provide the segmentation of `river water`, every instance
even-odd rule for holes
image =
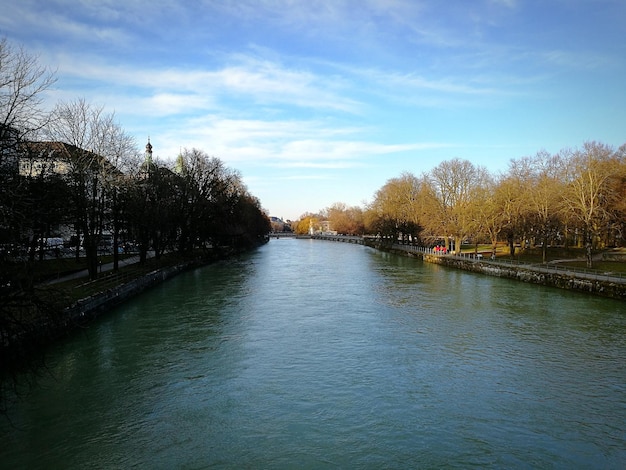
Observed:
[[[128,302],[49,353],[47,370],[27,396],[8,411],[11,423],[0,421],[0,468],[138,468],[161,469],[186,468],[626,468],[626,310],[622,302],[455,270],[350,244],[280,238],[245,256],[186,273]]]

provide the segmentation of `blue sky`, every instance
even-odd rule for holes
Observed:
[[[163,160],[173,160],[182,148],[199,148],[241,172],[244,182],[271,215],[290,219],[331,206],[335,202],[363,206],[386,181],[406,171],[418,175],[451,158],[466,159],[495,173],[505,171],[510,160],[545,150],[555,152],[593,139],[617,147],[626,141],[626,2],[622,0],[178,0],[19,0],[0,0],[0,36],[38,56],[41,63],[55,69],[58,81],[46,97],[47,106],[82,98],[115,114],[120,125],[143,147],[149,135],[156,156]]]

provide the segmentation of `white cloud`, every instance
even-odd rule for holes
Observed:
[[[194,94],[158,93],[148,98],[138,100],[139,110],[145,114],[162,116],[175,114],[188,113],[198,110],[206,110],[214,107],[214,103],[210,96],[205,96]]]
[[[147,101],[151,110],[161,115],[176,114],[184,111],[184,106],[188,106],[187,110],[212,108],[220,102],[245,99],[253,105],[277,104],[295,107],[330,110],[351,113],[357,113],[363,105],[348,96],[346,85],[340,78],[322,77],[310,71],[291,69],[280,64],[237,55],[238,64],[194,69],[154,69],[136,68],[126,65],[112,65],[91,57],[63,55],[57,56],[59,74],[78,87],[92,87],[96,89],[104,84],[110,89],[115,89],[123,101],[141,99]],[[136,107],[137,111],[144,112],[145,107]]]
[[[204,118],[196,118],[178,123],[176,127],[169,127],[163,132],[151,133],[156,153],[172,157],[178,153],[181,147],[202,149],[230,164],[238,167],[242,166],[269,167],[277,169],[301,168],[320,169],[342,169],[368,166],[372,161],[395,154],[403,154],[450,146],[449,144],[433,142],[395,144],[381,143],[373,140],[368,128],[348,127],[338,127],[336,123],[311,120],[279,120],[273,121],[220,118],[218,115]]]

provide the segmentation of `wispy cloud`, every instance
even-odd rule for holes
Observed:
[[[395,154],[403,154],[431,149],[449,147],[449,144],[434,142],[418,142],[399,144],[381,143],[371,139],[367,128],[342,127],[322,121],[300,120],[278,121],[224,119],[214,116],[204,119],[194,119],[181,123],[181,127],[168,130],[177,135],[179,144],[185,147],[193,147],[205,149],[219,157],[238,165],[242,164],[278,168],[344,169],[368,166],[368,162]],[[157,136],[158,141],[166,142],[166,148],[157,149],[167,155],[175,155],[180,148],[167,148],[168,134]]]
[[[603,54],[593,53],[582,51],[571,51],[554,49],[539,53],[538,57],[546,63],[559,68],[574,69],[582,69],[593,70],[599,67],[604,67],[609,66],[615,62]]]
[[[112,5],[106,8],[100,4],[97,11],[90,15],[90,11],[100,2],[76,2],[56,1],[39,2],[35,0],[23,0],[19,2],[3,2],[2,9],[4,14],[0,16],[0,30],[8,31],[20,38],[24,33],[27,38],[36,42],[42,41],[46,44],[50,42],[67,44],[80,43],[86,48],[104,44],[110,49],[114,47],[125,47],[132,42],[134,36],[114,21],[106,22],[113,17],[119,20],[120,10]],[[20,17],[19,24],[10,19]]]
[[[106,83],[108,87],[118,88],[120,94],[131,92],[140,97],[149,106],[149,110],[163,115],[181,113],[186,107],[187,111],[207,106],[214,107],[221,101],[244,99],[256,105],[277,104],[306,108],[323,109],[357,114],[363,105],[349,95],[346,82],[330,77],[322,77],[310,71],[286,67],[278,63],[237,55],[238,64],[208,66],[204,69],[199,68],[157,69],[136,68],[128,65],[112,65],[91,57],[79,57],[62,54],[57,57],[60,74],[83,86],[90,85],[97,89],[99,84]],[[144,111],[143,106],[135,109]],[[75,65],[81,63],[80,68]]]
[[[281,150],[276,156],[278,161],[276,163],[281,165],[285,163],[289,166],[302,166],[318,168],[320,167],[343,168],[366,165],[369,158],[373,157],[381,157],[395,153],[406,152],[411,150],[422,149],[432,144],[407,144],[403,145],[393,144],[382,144],[364,140],[340,141],[328,140],[305,139],[289,141],[282,146]]]

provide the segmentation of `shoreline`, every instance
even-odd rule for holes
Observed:
[[[512,265],[496,261],[489,261],[451,255],[435,255],[425,248],[408,245],[394,245],[386,246],[376,239],[364,237],[353,237],[337,235],[315,235],[310,238],[330,241],[361,244],[377,250],[391,252],[402,256],[422,258],[424,262],[442,265],[471,272],[557,288],[621,300],[626,300],[626,277],[620,277],[621,282],[617,282],[608,275],[580,273],[564,269],[560,272],[551,270],[547,267],[524,265]]]
[[[503,263],[479,260],[472,258],[462,258],[452,255],[440,255],[391,247],[388,251],[390,251],[402,256],[421,257],[424,262],[441,265],[452,268],[480,274],[511,279],[518,281],[595,295],[620,300],[626,300],[626,282],[615,282],[607,275],[593,275],[564,270],[562,272],[554,271],[546,267],[523,265],[512,265]]]
[[[244,249],[236,250],[232,249],[206,258],[197,258],[170,266],[159,268],[126,282],[84,298],[78,300],[63,310],[64,322],[63,328],[80,327],[103,315],[109,310],[166,281],[178,275],[191,270],[204,267],[223,260],[227,260],[239,255],[258,248],[260,244]]]
[[[156,269],[145,274],[133,278],[127,281],[75,301],[70,305],[64,307],[54,315],[47,316],[27,326],[10,340],[5,338],[4,344],[0,345],[0,362],[8,365],[7,369],[1,368],[0,375],[17,368],[21,370],[23,363],[27,363],[60,340],[73,334],[78,330],[86,328],[89,324],[107,313],[112,309],[156,286],[178,275],[191,270],[204,267],[220,261],[227,260],[255,249],[264,243],[260,243],[244,249],[229,249],[209,257],[196,258]]]
[[[547,272],[524,266],[511,266],[487,263],[473,260],[464,260],[443,256],[425,254],[423,258],[424,262],[432,263],[476,273],[511,279],[523,282],[581,292],[619,300],[626,300],[626,284],[614,282],[607,280],[584,278],[573,273]]]
[[[244,249],[228,251],[209,258],[197,258],[154,270],[125,282],[76,301],[71,305],[64,307],[58,315],[53,318],[47,318],[37,326],[33,325],[21,332],[19,339],[5,342],[0,351],[5,358],[10,356],[14,359],[23,359],[47,348],[63,337],[72,334],[126,301],[184,272],[209,265],[220,260],[226,260],[259,247],[263,243]],[[377,250],[390,252],[407,257],[418,257],[426,262],[471,272],[600,296],[620,300],[626,300],[626,282],[614,282],[609,279],[599,279],[573,272],[553,272],[545,268],[526,265],[514,265],[446,255],[436,255],[414,247],[401,245],[385,246],[374,240],[352,237],[330,236],[314,236],[309,238],[364,245]]]

